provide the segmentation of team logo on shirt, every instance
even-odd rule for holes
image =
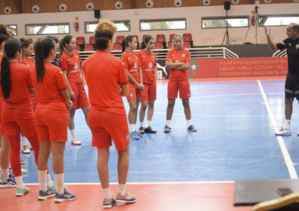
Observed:
[[[154,60],[155,58],[154,54],[153,56],[152,56]]]
[[[78,69],[78,64],[76,62],[74,65],[74,69]]]
[[[75,56],[78,60],[78,56],[76,55]]]
[[[186,55],[187,54],[182,54],[182,57],[185,57]]]
[[[132,93],[130,93],[130,97],[133,97],[135,95]]]
[[[134,68],[137,69],[137,63],[135,62],[134,64]]]
[[[153,65],[150,61],[149,66],[150,69],[151,67],[152,69]]]
[[[296,45],[296,50],[298,50],[299,48],[299,44]]]

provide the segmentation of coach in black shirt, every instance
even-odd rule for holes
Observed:
[[[270,49],[275,50],[279,49],[280,50],[287,49],[288,63],[288,73],[286,78],[285,87],[285,126],[281,128],[279,132],[276,133],[276,135],[287,136],[291,135],[291,129],[290,124],[291,126],[292,105],[295,96],[298,101],[299,99],[299,25],[295,23],[292,23],[287,26],[286,33],[288,38],[281,42],[275,45],[272,41],[270,35],[271,29],[265,28],[265,32]]]

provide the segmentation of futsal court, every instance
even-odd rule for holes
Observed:
[[[193,124],[198,129],[198,133],[188,133],[181,99],[177,99],[171,124],[172,132],[168,134],[163,133],[163,129],[165,125],[167,101],[167,83],[163,82],[157,84],[157,99],[155,103],[155,110],[151,127],[159,132],[155,134],[145,134],[143,138],[138,141],[130,140],[130,165],[128,179],[127,191],[137,197],[137,202],[131,205],[115,206],[110,210],[134,210],[151,211],[194,210],[211,211],[250,210],[252,207],[233,207],[234,187],[234,181],[240,179],[269,179],[298,178],[299,147],[297,133],[299,129],[299,109],[298,102],[294,101],[294,106],[292,120],[292,136],[284,137],[275,137],[274,132],[284,124],[284,77],[258,80],[254,79],[232,80],[190,80],[192,96],[190,100]],[[52,198],[41,202],[37,201],[38,191],[38,180],[37,171],[32,152],[29,156],[21,155],[26,159],[26,163],[21,167],[28,169],[28,174],[23,175],[24,182],[31,188],[31,192],[23,197],[15,197],[15,189],[4,189],[0,191],[0,203],[1,211],[42,210],[74,211],[79,210],[102,210],[102,193],[97,171],[97,149],[91,147],[91,132],[85,123],[83,113],[77,109],[75,120],[77,135],[82,142],[82,146],[71,146],[68,141],[65,152],[65,177],[66,187],[73,193],[77,195],[77,200],[57,205]],[[117,152],[114,146],[110,148],[111,157],[109,163],[111,190],[115,196],[117,189]],[[53,179],[52,164],[50,159],[49,165]],[[128,111],[128,103],[124,97],[124,103]],[[136,127],[139,128],[139,120]]]

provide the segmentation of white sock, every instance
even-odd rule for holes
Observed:
[[[111,191],[110,193],[110,188],[106,188],[104,189],[105,188],[102,189],[103,191],[104,198],[106,198],[110,199],[112,196]]]
[[[52,182],[50,173],[48,173],[47,176],[47,185],[50,186]]]
[[[56,191],[58,194],[63,194],[64,192],[64,173],[60,174],[54,174],[55,181]]]
[[[15,180],[18,187],[24,188],[25,186],[22,179],[22,176],[19,176],[15,177]]]
[[[285,120],[285,129],[289,130],[290,132],[291,126],[291,120]]]
[[[166,123],[167,126],[170,127],[171,127],[171,120],[167,120]]]
[[[146,127],[146,128],[150,127],[151,121],[147,120]]]
[[[125,188],[126,184],[119,184],[118,188],[120,193],[123,195],[125,194]]]
[[[143,127],[143,122],[140,122],[140,127]]]
[[[132,132],[136,130],[136,124],[129,124],[130,133],[131,132]]]
[[[1,169],[1,176],[2,180],[7,180],[9,176],[9,168],[5,169]]]
[[[45,191],[47,191],[47,170],[38,170],[38,175],[40,190]]]
[[[71,130],[69,130],[73,139],[74,138],[76,137],[75,129]]]
[[[21,138],[22,146],[26,146],[27,144],[27,138],[25,136],[21,136]]]
[[[187,127],[190,127],[192,124],[192,120],[190,119],[191,120],[187,120]]]

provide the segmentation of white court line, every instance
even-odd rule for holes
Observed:
[[[238,115],[224,114],[216,115],[218,114],[212,115],[214,114],[208,115],[210,114],[204,115],[206,114],[192,114],[192,116],[203,117],[237,117],[235,118],[244,117],[251,117],[255,116],[259,117],[262,116],[269,116],[265,114],[259,115]],[[174,113],[173,116],[185,116],[185,114],[183,113]],[[166,115],[166,113],[164,112],[156,112],[155,110],[155,114]]]
[[[283,139],[282,136],[276,136],[280,147],[288,169],[291,179],[298,179],[298,176],[293,165],[293,163],[291,159],[285,144]],[[262,85],[259,79],[258,81],[257,81],[262,95],[268,112],[269,116],[271,120],[271,124],[273,125],[275,132],[278,132],[278,127],[275,119],[269,104],[268,100],[266,96]]]

